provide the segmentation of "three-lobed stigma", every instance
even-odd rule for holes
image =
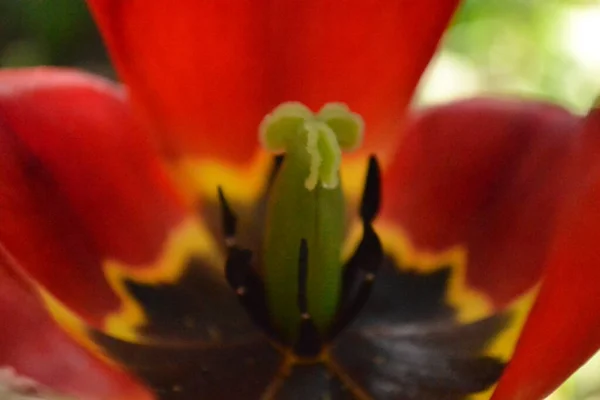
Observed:
[[[359,147],[362,141],[364,127],[364,123],[360,115],[351,112],[346,105],[339,103],[328,103],[315,115],[306,106],[297,102],[288,102],[280,105],[264,118],[259,127],[259,139],[262,145],[266,150],[277,153],[305,153],[307,157],[300,157],[301,160],[308,161],[309,165],[308,175],[304,182],[305,188],[312,191],[320,181],[322,187],[332,189],[337,187],[339,182],[339,169],[341,161],[341,151],[351,151]]]

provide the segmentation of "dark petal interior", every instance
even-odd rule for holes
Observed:
[[[485,389],[497,381],[504,368],[503,362],[483,355],[484,347],[501,332],[508,322],[508,315],[500,314],[466,325],[456,320],[456,312],[446,301],[448,286],[453,270],[452,266],[441,265],[431,273],[396,265],[388,256],[380,269],[359,268],[358,278],[346,279],[345,295],[356,292],[362,283],[361,274],[377,273],[368,300],[354,320],[333,339],[329,356],[330,364],[294,365],[289,372],[284,367],[284,356],[271,344],[262,330],[254,324],[225,278],[225,267],[220,271],[195,258],[189,259],[185,274],[176,282],[150,285],[130,280],[125,282],[126,289],[144,310],[148,322],[137,329],[145,344],[125,342],[96,331],[89,332],[92,338],[111,357],[133,372],[156,393],[158,399],[171,400],[252,400],[256,399],[279,400],[348,400],[369,397],[375,400],[458,400]],[[242,246],[253,251],[252,266],[260,265],[260,251],[269,178],[263,195],[257,204],[240,208],[233,204],[232,211],[239,219],[239,229],[231,232]],[[216,189],[214,198],[204,202],[203,214],[217,241],[223,242],[222,250],[226,252]],[[375,200],[370,200],[367,208],[377,210]],[[361,263],[373,261],[370,257],[359,257]],[[273,170],[275,174],[279,160],[275,160]]]
[[[317,364],[315,365],[299,365],[294,367],[289,378],[284,381],[275,398],[277,400],[351,400],[355,397],[345,388],[340,380],[329,373],[324,365]]]
[[[463,326],[441,325],[435,328],[417,327],[382,327],[378,329],[362,331],[355,330],[347,333],[337,341],[333,354],[334,359],[351,379],[376,399],[412,399],[416,400],[461,399],[468,395],[485,389],[497,381],[503,371],[504,363],[492,358],[478,355],[478,349],[469,344],[470,339],[476,344],[482,336],[489,336],[497,331],[498,319],[494,319]]]
[[[191,259],[183,276],[177,283],[151,285],[130,281],[125,282],[126,287],[133,298],[140,304],[147,316],[148,323],[138,330],[144,336],[162,342],[204,342],[237,340],[246,337],[247,333],[257,332],[257,328],[252,323],[222,275],[197,259]]]
[[[248,334],[248,339],[240,342],[207,345],[143,345],[124,342],[96,332],[91,335],[99,345],[136,375],[152,389],[160,400],[183,400],[204,399],[209,400],[258,399],[277,375],[281,362],[281,356],[262,335]]]
[[[400,270],[395,267],[393,261],[388,257],[379,271],[369,300],[357,319],[353,323],[353,327],[376,325],[384,321],[391,324],[402,324],[418,322],[427,322],[454,318],[455,311],[445,302],[446,290],[452,270],[450,266],[441,268],[429,273],[407,270]]]
[[[497,381],[503,371],[504,362],[482,355],[482,349],[507,325],[508,317],[500,314],[469,324],[461,324],[455,318],[455,311],[443,301],[452,269],[443,267],[429,274],[400,270],[388,258],[376,280],[372,296],[355,322],[336,339],[332,352],[332,358],[337,365],[352,381],[375,399],[422,400],[458,400],[485,389]]]

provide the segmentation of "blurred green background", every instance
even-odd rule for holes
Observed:
[[[443,49],[431,65],[421,90],[421,101],[428,103],[483,93],[500,94],[516,94],[553,101],[583,114],[600,93],[600,0],[466,0],[446,37]]]
[[[7,67],[38,65],[42,64],[76,66],[106,74],[111,72],[102,44],[83,0],[0,0],[0,66]]]
[[[600,0],[466,0],[456,18],[444,41],[442,49],[434,59],[420,86],[417,100],[420,106],[478,94],[514,94],[553,101],[579,113],[585,113],[600,92]],[[42,64],[76,66],[109,76],[114,75],[92,21],[82,0],[0,0],[0,67],[32,66]],[[600,400],[600,355],[590,361],[550,398],[554,400]]]

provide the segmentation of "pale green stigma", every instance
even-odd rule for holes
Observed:
[[[299,151],[298,147],[302,147],[308,155],[309,171],[304,183],[305,187],[310,191],[314,190],[320,181],[322,188],[331,189],[336,188],[339,183],[338,173],[341,161],[341,150],[350,151],[359,147],[362,141],[364,124],[360,115],[351,112],[346,105],[339,103],[328,103],[315,115],[307,106],[297,102],[288,102],[280,105],[264,118],[259,127],[259,136],[261,143],[265,149],[278,153],[286,153]]]

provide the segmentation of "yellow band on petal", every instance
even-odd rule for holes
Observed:
[[[131,342],[141,342],[145,340],[138,335],[138,329],[147,322],[147,318],[141,305],[133,299],[125,285],[125,280],[132,280],[139,283],[150,284],[161,284],[172,283],[180,279],[186,270],[188,261],[193,257],[197,257],[206,261],[206,265],[220,269],[224,262],[224,258],[216,249],[218,248],[211,234],[194,219],[190,218],[184,221],[171,232],[155,262],[149,265],[132,267],[117,260],[109,260],[105,262],[104,269],[107,280],[121,300],[121,308],[106,318],[104,332],[111,336]]]

